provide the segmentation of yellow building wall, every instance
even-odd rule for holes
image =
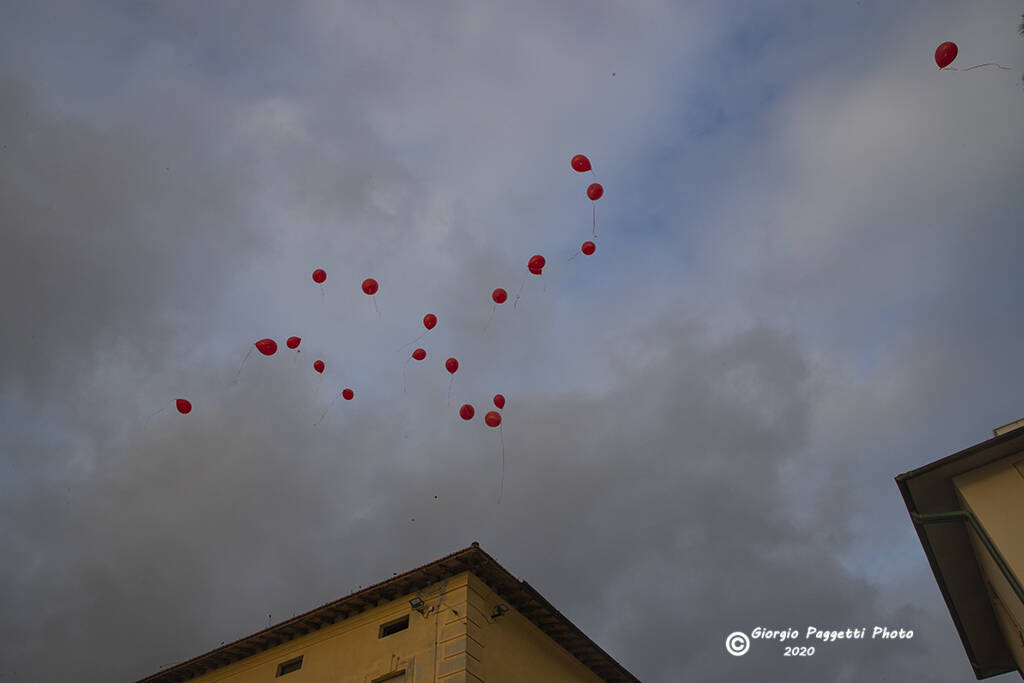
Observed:
[[[496,604],[507,604],[476,577],[468,572],[456,576],[288,642],[193,679],[197,683],[374,683],[381,680],[387,683],[569,683],[600,682],[599,678],[514,609],[493,621],[489,616]],[[380,639],[380,626],[409,615],[409,628]],[[303,656],[302,669],[277,677],[278,664]],[[425,601],[425,616],[409,608],[409,600],[416,595]]]
[[[283,683],[369,683],[403,670],[405,675],[386,679],[388,683],[416,683],[433,680],[440,625],[438,615],[451,614],[443,608],[466,593],[466,576],[450,579],[366,611],[194,679],[198,683],[241,683],[279,681]],[[406,615],[410,616],[408,628],[383,638],[379,638],[380,626]],[[304,657],[300,670],[277,677],[278,665],[300,656]],[[408,600],[418,595],[433,612],[426,617],[411,609]]]
[[[960,500],[965,509],[973,513],[988,534],[1019,582],[1024,581],[1024,454],[1008,460],[1003,460],[963,474],[952,479]],[[1019,670],[1024,672],[1024,606],[1021,602],[984,546],[972,530],[970,534],[979,564],[988,584],[996,615],[1010,650]]]
[[[602,683],[600,678],[515,609],[495,618],[490,617],[496,605],[507,603],[475,575],[470,575],[468,583],[469,637],[478,642],[482,656],[471,670],[478,680],[487,683]]]

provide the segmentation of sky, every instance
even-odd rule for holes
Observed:
[[[317,2],[113,3],[7,3],[0,12],[0,327],[5,343],[0,368],[0,681],[132,681],[476,542],[643,681],[975,681],[893,478],[990,437],[992,428],[1023,416],[1020,159],[1024,158],[1024,41],[1017,31],[1024,5],[1007,0],[820,3],[806,0],[364,3]],[[756,628],[870,628],[912,628],[912,640],[819,644],[812,658],[783,658],[779,646],[756,641],[743,658],[725,652],[726,635]],[[960,45],[955,68],[993,61],[1008,67],[939,72],[932,55],[946,39]],[[507,396],[500,432],[481,421],[497,392]],[[408,361],[426,312],[440,321],[421,341],[427,360]],[[265,336],[282,348],[271,358],[248,352]],[[574,154],[587,154],[595,173],[577,174],[568,164]],[[542,277],[527,275],[529,257],[547,257]],[[359,288],[367,276],[381,283],[372,301]],[[596,179],[606,192],[592,203],[585,188]],[[489,300],[495,286],[511,292],[501,307]],[[461,403],[477,407],[473,422],[458,418]],[[288,335],[302,336],[299,354],[283,347]],[[568,260],[590,238],[597,252]],[[453,378],[442,367],[449,355],[461,363]],[[188,416],[174,410],[177,397],[193,402]],[[310,279],[315,267],[329,274],[322,288]]]

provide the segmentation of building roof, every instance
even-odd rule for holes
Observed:
[[[934,575],[958,632],[976,676],[980,679],[1018,670],[1001,631],[965,523],[920,524],[915,519],[915,527]],[[898,475],[896,480],[911,515],[927,515],[961,510],[952,479],[959,475],[1024,451],[1024,429],[1017,429],[1000,435],[912,471]]]
[[[472,572],[510,605],[602,679],[614,683],[639,681],[555,608],[528,583],[517,579],[474,542],[471,546],[429,563],[321,606],[283,622],[141,679],[138,683],[176,683],[194,678],[350,617],[464,572]]]

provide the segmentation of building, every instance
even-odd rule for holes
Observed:
[[[470,547],[357,592],[142,679],[139,683],[218,682],[245,683],[283,679],[281,683],[421,683],[425,682],[470,683],[639,681],[592,641],[526,582],[517,580],[474,542]]]
[[[1020,577],[1024,576],[1024,419],[995,429],[993,438],[895,478],[974,672],[979,679],[1015,671],[1024,679],[1024,592]]]

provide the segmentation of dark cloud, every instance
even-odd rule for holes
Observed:
[[[635,332],[637,339],[673,341],[632,350],[630,355],[656,354],[632,367],[619,364],[621,396],[524,395],[507,415],[505,478],[501,505],[496,504],[500,444],[480,426],[469,429],[450,452],[434,437],[407,446],[391,426],[392,416],[363,408],[323,425],[334,439],[320,440],[310,425],[315,403],[305,390],[286,390],[288,368],[247,385],[271,420],[253,421],[241,402],[225,401],[191,420],[159,419],[106,455],[102,464],[72,490],[42,485],[9,503],[6,513],[23,524],[5,534],[48,563],[6,578],[22,588],[15,613],[35,622],[39,603],[56,605],[51,636],[73,644],[81,618],[98,632],[120,634],[108,659],[100,641],[84,640],[65,653],[68,667],[113,659],[127,647],[137,653],[117,677],[137,675],[262,626],[266,614],[290,615],[437,554],[436,548],[460,546],[473,537],[548,596],[557,596],[561,609],[645,680],[674,680],[676,673],[721,681],[788,663],[767,654],[736,660],[721,652],[725,632],[752,627],[892,623],[926,629],[920,612],[909,606],[874,604],[875,587],[842,568],[813,526],[794,525],[780,481],[783,464],[806,440],[811,398],[807,393],[808,368],[794,342],[762,327],[712,346],[699,326],[668,323]],[[818,667],[845,667],[854,681],[911,667],[907,657],[930,654],[923,638],[909,645],[861,646],[818,656]],[[168,614],[140,629],[138,614]],[[210,619],[210,604],[222,605],[224,611]],[[676,359],[667,373],[661,352]],[[842,519],[829,521],[842,534]],[[781,669],[797,679],[800,669]]]
[[[891,477],[976,442],[1017,415],[1020,277],[1013,163],[1021,152],[1010,95],[994,80],[922,76],[914,57],[947,20],[980,42],[992,20],[982,8],[958,20],[949,8],[914,23],[912,9],[846,8],[833,17],[807,4],[778,2],[762,8],[648,5],[643,13],[609,3],[560,10],[542,3],[502,12],[465,5],[392,16],[315,3],[292,6],[226,4],[202,12],[152,4],[54,13],[42,5],[18,8],[0,31],[0,201],[4,355],[0,365],[0,541],[3,545],[0,674],[11,680],[105,680],[138,678],[289,616],[477,541],[643,680],[971,681],[971,672]],[[743,659],[724,652],[730,631],[809,626],[914,628],[913,642],[822,644],[810,660],[784,659],[776,644],[757,642]],[[590,206],[567,160],[580,150],[591,154],[608,194],[598,205],[598,252],[567,261],[590,231]],[[509,398],[501,433],[454,417],[462,401],[483,411],[498,390]],[[244,357],[256,338],[302,335],[302,353]],[[438,314],[424,363],[406,361],[425,312]],[[525,260],[538,251],[549,258],[544,278],[525,277]],[[523,297],[493,310],[488,296],[497,285]],[[381,281],[375,304],[357,289],[367,275]],[[309,278],[315,266],[329,271],[322,294]],[[173,411],[178,395],[196,405],[187,418]],[[356,388],[357,400],[331,402],[343,385]],[[462,364],[453,380],[441,365],[450,354]],[[315,357],[328,361],[323,378],[309,368]]]

